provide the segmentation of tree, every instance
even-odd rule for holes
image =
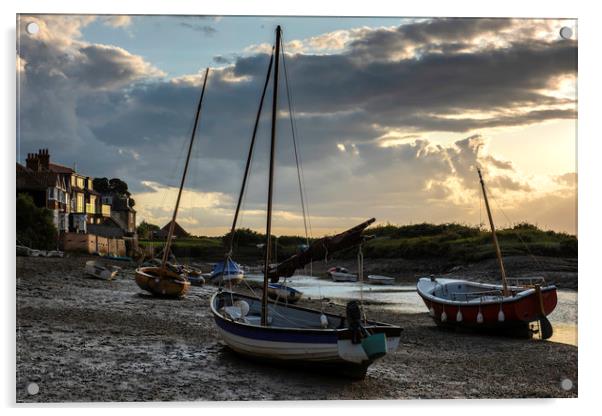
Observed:
[[[97,192],[104,193],[109,193],[113,192],[119,195],[124,196],[130,196],[127,183],[118,178],[107,179],[106,176],[102,178],[93,178],[93,187]]]
[[[105,177],[101,178],[94,178],[93,181],[93,189],[101,193],[106,193],[110,192],[109,180]]]
[[[150,238],[150,236],[151,232],[160,230],[160,227],[154,224],[151,224],[143,220],[138,226],[137,228],[137,232],[140,239],[146,239]]]
[[[125,195],[129,196],[130,194],[128,190],[128,186],[126,182],[123,181],[118,178],[114,178],[109,180],[109,185],[110,189],[117,193],[121,195]]]
[[[16,206],[16,230],[17,242],[31,248],[47,250],[56,248],[58,233],[52,219],[52,213],[49,209],[36,207],[31,196],[27,194],[21,193],[17,195]]]

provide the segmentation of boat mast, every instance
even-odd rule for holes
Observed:
[[[194,124],[191,137],[186,160],[178,194],[174,211],[167,238],[162,260],[162,269],[165,269],[173,236],[177,214],[185,180],[189,164],[192,149],[200,117],[204,94],[209,71],[207,67],[205,74],[201,94],[196,111]]]
[[[252,135],[250,147],[247,159],[242,183],[236,208],[232,226],[230,233],[229,250],[227,257],[232,255],[235,230],[241,207],[243,196],[245,191],[250,169],[257,132],[262,110],[267,88],[268,86],[272,68],[274,56],[273,57],[273,50],[270,59],[266,78],[261,97],[259,106],[256,117]]]
[[[273,98],[272,109],[271,132],[270,159],[269,176],[267,210],[266,233],[264,276],[262,295],[261,325],[267,325],[267,300],[268,276],[270,260],[271,244],[271,229],[273,189],[274,165],[275,152],[276,132],[278,85],[279,60],[281,36],[281,27],[277,25],[276,32],[276,39],[274,65]]]
[[[477,167],[477,170],[483,194],[487,213],[492,233],[492,236],[498,262],[500,269],[503,288],[503,295],[506,296],[508,295],[508,289],[506,275],[501,253],[499,245],[496,234],[496,231],[492,216],[483,179],[480,168]]]

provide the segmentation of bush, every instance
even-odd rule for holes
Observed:
[[[17,195],[16,208],[16,228],[17,244],[24,245],[35,249],[50,250],[56,248],[57,244],[58,233],[52,218],[52,213],[49,209],[36,207],[30,195],[21,193]]]
[[[151,232],[160,230],[160,227],[154,224],[148,223],[146,221],[142,221],[138,226],[137,229],[137,233],[140,239],[146,239],[150,238],[151,234]]]

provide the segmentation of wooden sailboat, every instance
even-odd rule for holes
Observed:
[[[257,126],[273,62],[274,66],[270,156],[268,190],[264,277],[261,298],[223,291],[219,291],[211,298],[211,309],[219,332],[222,338],[231,349],[246,356],[275,363],[296,363],[305,366],[311,365],[359,378],[365,377],[368,366],[376,359],[397,348],[401,331],[399,327],[382,323],[363,320],[359,303],[349,302],[346,316],[329,315],[317,310],[268,301],[269,279],[275,284],[280,276],[290,276],[298,266],[319,259],[314,254],[322,253],[329,247],[345,247],[361,241],[361,232],[373,219],[337,236],[321,239],[309,246],[306,250],[291,257],[279,265],[270,266],[272,206],[278,87],[278,74],[281,39],[281,28],[277,26],[275,51],[271,59],[256,121]],[[255,135],[254,131],[247,166],[251,156]],[[245,169],[241,198],[248,170]]]
[[[554,332],[546,316],[553,311],[557,303],[556,286],[546,284],[543,278],[535,277],[517,278],[513,279],[507,278],[493,220],[481,171],[477,169],[490,225],[501,277],[501,285],[481,283],[458,279],[432,278],[420,278],[417,284],[417,291],[429,309],[429,313],[436,323],[441,326],[473,329],[493,333],[525,337],[531,337],[534,331],[530,324],[534,322],[540,323],[538,331],[542,339],[549,339]]]
[[[162,262],[160,266],[139,267],[136,271],[135,280],[140,288],[151,293],[156,296],[169,297],[181,297],[185,295],[189,289],[191,284],[185,273],[178,273],[168,266],[168,261],[176,220],[178,210],[188,168],[192,149],[200,117],[205,89],[209,72],[209,68],[207,68],[204,79],[202,89],[195,116],[194,124],[182,177],[174,210],[165,246],[163,251]]]

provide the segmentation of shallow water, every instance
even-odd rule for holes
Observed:
[[[336,282],[306,275],[296,275],[286,279],[289,285],[303,292],[304,297],[315,299],[328,298],[344,300],[361,299],[370,303],[381,304],[383,308],[405,313],[426,313],[426,308],[422,300],[416,292],[414,285],[372,285],[367,283],[363,285],[359,282]],[[574,345],[578,345],[577,317],[577,292],[570,290],[558,290],[558,303],[554,311],[548,317],[554,328],[554,335],[548,341]],[[246,278],[253,281],[262,281],[262,275],[249,274]]]

